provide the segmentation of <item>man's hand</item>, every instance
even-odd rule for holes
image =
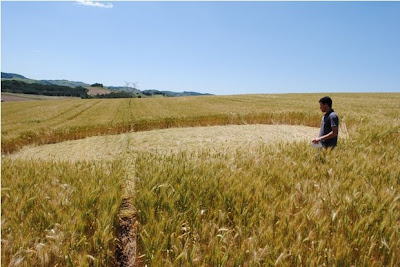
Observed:
[[[315,144],[318,143],[322,140],[321,139],[319,136],[318,138],[315,138],[311,141]]]
[[[334,127],[332,127],[332,131],[329,133],[323,136],[316,138],[315,138],[311,141],[314,143],[318,143],[322,140],[325,140],[333,138],[337,136],[338,136],[338,127],[336,126]]]

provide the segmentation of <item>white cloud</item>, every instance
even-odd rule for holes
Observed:
[[[104,8],[113,8],[113,5],[108,3],[106,4],[101,3],[99,2],[87,0],[77,0],[78,4],[88,6]]]

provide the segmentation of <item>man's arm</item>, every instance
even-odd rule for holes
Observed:
[[[338,126],[334,126],[333,128],[332,126],[332,131],[329,133],[323,136],[316,138],[311,141],[314,143],[319,143],[321,141],[333,138],[337,136],[338,136]]]

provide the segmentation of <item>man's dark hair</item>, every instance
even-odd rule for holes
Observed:
[[[326,97],[323,97],[318,101],[323,104],[328,104],[328,105],[331,109],[332,105],[332,99],[328,96],[324,96]]]

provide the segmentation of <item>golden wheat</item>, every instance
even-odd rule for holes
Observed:
[[[116,218],[121,201],[122,169],[119,160],[107,165],[93,162],[68,163],[64,162],[7,160],[2,160],[2,244],[1,255],[3,263],[9,266],[54,266],[58,265],[67,266],[93,266],[113,265],[116,244],[115,235]]]
[[[118,220],[118,211],[122,198],[132,198],[139,221],[139,254],[144,264],[157,265],[341,265],[396,266],[400,264],[400,165],[400,112],[398,105],[400,94],[330,94],[340,118],[339,145],[335,150],[319,152],[304,141],[247,147],[242,143],[228,153],[199,145],[186,151],[184,147],[171,153],[160,150],[129,150],[130,143],[126,141],[126,150],[133,153],[115,153],[118,157],[96,162],[78,161],[74,163],[38,160],[12,160],[7,157],[2,158],[2,261],[8,265],[110,265],[115,265],[114,251],[117,245],[115,227]],[[68,100],[2,104],[2,153],[14,152],[26,145],[46,144],[98,135],[176,127],[239,124],[291,124],[319,126],[322,115],[318,108],[319,94],[291,94],[285,95],[218,96],[156,99]],[[349,133],[346,139],[340,137],[346,127]],[[121,190],[124,185],[130,190]]]
[[[144,153],[139,155],[136,165],[137,173],[135,204],[141,223],[140,240],[145,263],[152,265],[206,265],[210,266],[273,265],[280,263],[286,265],[314,265],[397,266],[400,262],[400,211],[399,162],[400,140],[398,132],[386,128],[368,132],[362,144],[357,139],[343,141],[340,148],[317,155],[316,151],[306,143],[282,144],[278,147],[262,146],[255,150],[239,149],[232,156],[216,155],[207,150],[196,156],[185,152],[168,156]],[[386,135],[375,138],[374,133],[386,131]]]

